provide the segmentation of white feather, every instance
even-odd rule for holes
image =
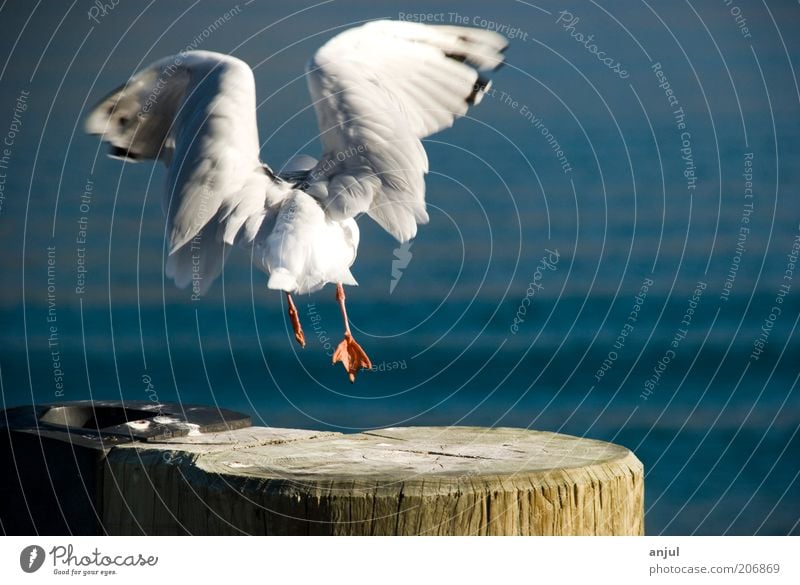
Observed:
[[[432,26],[409,22],[375,21],[337,35],[318,51],[308,65],[308,83],[317,114],[324,152],[314,173],[308,191],[322,202],[331,218],[338,219],[365,212],[401,242],[415,237],[418,223],[426,223],[424,174],[428,171],[428,161],[420,139],[452,125],[455,119],[465,114],[469,105],[478,102],[489,82],[481,79],[476,69],[491,69],[501,65],[507,40],[497,33],[464,27]]]
[[[357,285],[356,281],[349,269],[355,259],[359,240],[359,230],[353,218],[340,221],[331,220],[313,198],[301,191],[295,191],[283,204],[276,221],[264,245],[256,248],[260,253],[260,263],[270,274],[268,289],[291,290],[300,294],[314,292],[329,282],[339,282],[350,285]]]
[[[127,83],[100,102],[87,119],[86,129],[111,144],[111,156],[128,160],[159,159],[168,166],[164,205],[168,218],[168,232],[166,273],[181,288],[191,283],[204,293],[221,271],[230,248],[237,244],[251,250],[254,264],[270,274],[267,287],[292,292],[312,292],[331,282],[356,285],[350,268],[356,256],[360,233],[353,218],[364,211],[402,242],[416,235],[417,224],[428,221],[424,198],[424,177],[429,165],[420,139],[447,127],[481,97],[489,83],[479,77],[477,70],[495,68],[502,62],[506,40],[496,33],[470,28],[378,21],[336,35],[316,53],[308,68],[309,86],[317,113],[324,152],[319,162],[305,155],[294,157],[277,176],[259,160],[254,74],[248,65],[233,57],[205,51],[188,52],[162,59],[133,76]]]

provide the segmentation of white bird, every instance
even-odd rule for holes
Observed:
[[[333,282],[344,321],[344,338],[333,356],[333,364],[341,360],[352,382],[360,368],[371,368],[370,360],[350,332],[343,285],[357,285],[351,271],[360,239],[355,217],[364,212],[402,243],[414,237],[419,223],[427,223],[424,176],[429,165],[421,139],[448,127],[481,100],[491,83],[478,73],[501,65],[507,40],[497,33],[473,28],[390,21],[373,21],[335,36],[318,50],[307,66],[307,80],[319,124],[323,152],[319,161],[303,154],[292,159],[277,174],[259,159],[254,73],[246,63],[229,55],[195,50],[162,59],[139,72],[98,104],[88,117],[85,129],[111,144],[110,156],[129,161],[158,158],[169,168],[163,205],[168,221],[168,255],[165,273],[181,288],[191,285],[203,295],[221,271],[229,249],[235,245],[250,251],[253,264],[268,274],[267,288],[285,291],[296,340],[305,347],[305,340],[292,295],[313,292]]]

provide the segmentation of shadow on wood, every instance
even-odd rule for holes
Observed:
[[[196,405],[145,401],[91,401],[87,400],[19,406],[0,411],[0,467],[5,475],[0,485],[0,533],[11,535],[89,535],[105,533],[101,516],[105,458],[110,451],[121,444],[169,439],[186,435],[217,432],[251,426],[250,418],[243,414],[222,409]]]

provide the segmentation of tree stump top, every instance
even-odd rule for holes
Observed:
[[[236,431],[185,437],[147,444],[147,448],[182,451],[193,456],[196,465],[206,472],[269,479],[323,480],[396,480],[405,482],[435,474],[439,480],[484,476],[508,476],[540,474],[558,470],[575,470],[612,463],[630,462],[635,459],[629,449],[610,443],[548,432],[509,428],[456,427],[412,427],[390,428],[356,434],[346,434],[256,427]]]
[[[217,433],[196,434],[153,442],[119,445],[107,455],[104,514],[106,528],[113,534],[451,534],[643,534],[643,467],[630,450],[610,443],[548,432],[509,428],[449,427],[417,427],[389,428],[355,434],[253,427]]]

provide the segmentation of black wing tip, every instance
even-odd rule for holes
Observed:
[[[125,148],[119,147],[120,146],[111,145],[109,151],[108,156],[112,158],[129,161],[136,162],[142,160],[142,157]]]
[[[473,86],[470,94],[466,98],[466,103],[470,105],[477,105],[481,100],[486,91],[491,86],[491,80],[487,78],[479,77]]]
[[[463,54],[455,53],[445,53],[445,56],[458,62],[463,63],[467,60],[467,56]]]

